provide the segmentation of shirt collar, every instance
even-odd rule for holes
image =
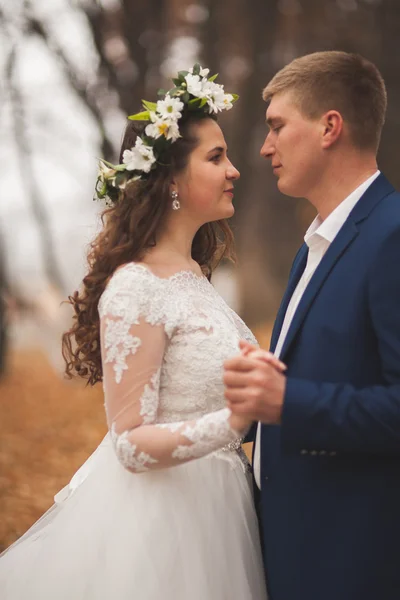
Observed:
[[[309,227],[304,237],[305,243],[309,245],[310,238],[317,235],[331,244],[345,222],[350,213],[365,192],[372,183],[379,175],[381,171],[377,170],[376,172],[360,185],[328,215],[324,222],[318,214]]]

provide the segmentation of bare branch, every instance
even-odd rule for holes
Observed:
[[[22,95],[13,78],[13,72],[17,56],[16,45],[13,44],[7,58],[5,71],[6,81],[9,92],[13,121],[14,136],[18,157],[18,163],[21,174],[21,180],[25,183],[26,189],[33,215],[40,230],[40,240],[45,270],[50,282],[60,290],[63,290],[63,284],[59,268],[55,258],[55,254],[54,247],[49,220],[42,201],[40,192],[33,169],[32,162],[32,153],[26,132],[27,131],[25,109]]]
[[[28,33],[35,34],[43,39],[46,44],[54,53],[60,61],[63,67],[66,76],[72,88],[87,107],[98,126],[101,135],[102,143],[102,155],[109,160],[113,158],[113,147],[111,142],[106,133],[104,125],[103,117],[95,100],[89,92],[88,86],[77,76],[74,69],[62,48],[46,29],[42,23],[30,15],[27,20],[26,27]]]

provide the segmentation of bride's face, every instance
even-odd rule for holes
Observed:
[[[174,187],[178,192],[182,209],[192,217],[202,223],[228,218],[234,214],[233,199],[234,182],[239,178],[240,174],[227,157],[227,146],[222,132],[219,126],[214,120],[207,118],[194,125],[191,133],[197,138],[198,142],[195,148],[190,155],[187,167],[174,178]]]

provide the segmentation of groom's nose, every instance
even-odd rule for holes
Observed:
[[[264,143],[261,148],[260,151],[260,155],[265,158],[271,158],[274,152],[274,148],[270,140],[270,134],[268,134],[265,139]]]

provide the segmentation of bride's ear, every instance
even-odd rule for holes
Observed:
[[[322,128],[322,147],[326,149],[332,146],[340,137],[342,133],[343,129],[343,117],[338,111],[332,110],[324,114],[321,120]]]

